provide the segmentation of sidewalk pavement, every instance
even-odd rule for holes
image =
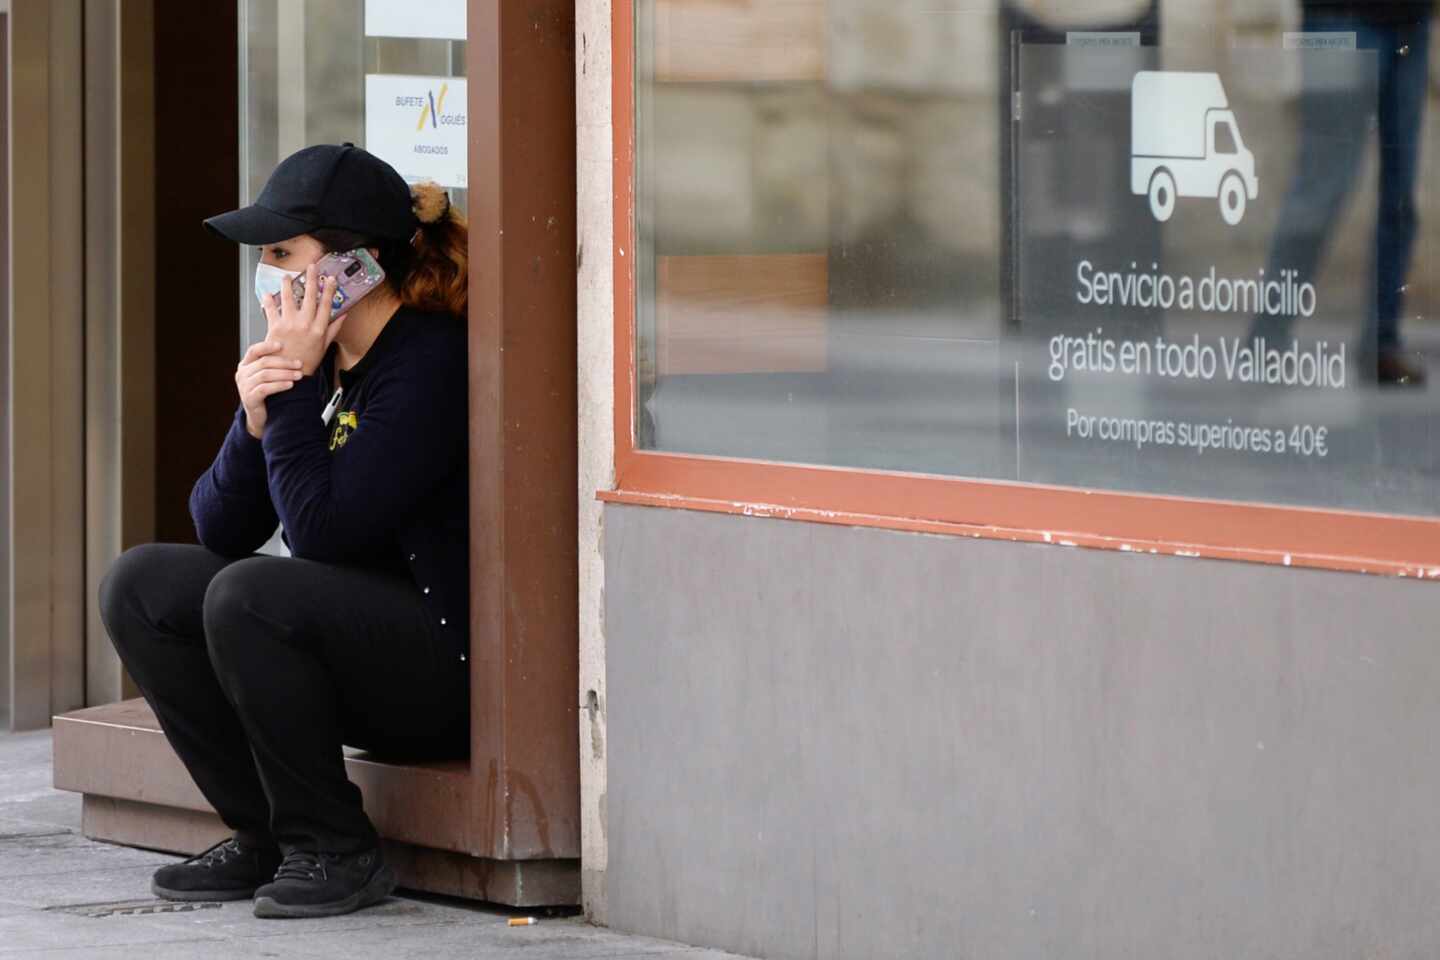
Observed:
[[[244,958],[335,958],[339,960],[423,957],[428,959],[524,957],[528,960],[640,959],[733,960],[735,955],[646,938],[620,935],[588,924],[579,917],[543,918],[534,926],[509,928],[507,919],[522,913],[448,898],[403,893],[378,905],[344,917],[309,920],[257,920],[249,902],[177,904],[155,899],[148,887],[153,869],[178,857],[88,840],[80,834],[80,797],[52,789],[51,733],[0,734],[0,960],[18,957],[172,960]]]

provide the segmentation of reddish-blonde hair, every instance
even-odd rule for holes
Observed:
[[[432,223],[422,222],[412,246],[408,266],[397,283],[391,282],[404,305],[424,310],[443,310],[465,318],[468,307],[468,227],[463,215],[447,204],[446,213]]]

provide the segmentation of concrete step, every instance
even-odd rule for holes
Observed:
[[[473,849],[471,772],[468,761],[385,763],[365,752],[347,751],[347,776],[361,788],[367,813],[386,842],[386,852],[407,887],[517,906],[570,905],[579,903],[579,861],[565,859],[512,861],[482,857]],[[83,830],[92,838],[185,854],[196,853],[229,834],[166,740],[149,705],[142,698],[65,713],[54,718],[54,786],[84,795]]]

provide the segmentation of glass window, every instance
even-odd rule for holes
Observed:
[[[452,203],[465,210],[465,81],[464,0],[427,0],[421,7],[404,0],[241,0],[241,204],[251,203],[280,159],[310,144],[351,142],[381,156],[411,182],[433,178],[449,189]],[[266,322],[252,291],[258,248],[241,250],[241,347],[262,338]]]
[[[637,440],[653,450],[1431,516],[1440,512],[1440,396],[1427,381],[1427,362],[1440,363],[1434,254],[1440,233],[1440,194],[1427,188],[1440,128],[1423,122],[1438,93],[1430,77],[1431,3],[1385,0],[1364,4],[1293,0],[997,0],[991,4],[897,0],[638,0],[636,7]]]
[[[1222,120],[1214,123],[1214,149],[1217,154],[1233,155],[1239,152],[1236,143],[1234,129],[1228,120]]]

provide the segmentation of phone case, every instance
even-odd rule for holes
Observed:
[[[361,248],[342,253],[329,253],[316,263],[317,277],[334,276],[338,281],[331,305],[331,317],[337,316],[349,309],[380,285],[385,276],[384,271],[367,250]],[[305,275],[301,274],[292,281],[292,292],[298,305],[303,299],[305,291]]]

